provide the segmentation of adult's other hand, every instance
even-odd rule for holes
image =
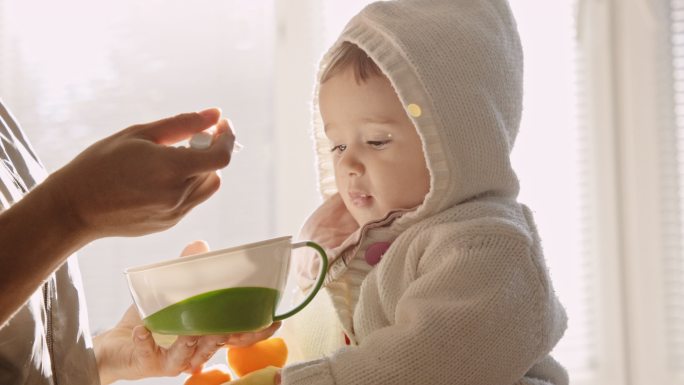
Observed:
[[[136,236],[166,229],[177,223],[189,210],[209,197],[219,188],[220,180],[216,170],[225,167],[230,161],[235,137],[226,120],[220,118],[221,112],[217,109],[210,109],[195,113],[188,113],[146,124],[132,126],[94,144],[61,169],[50,176],[44,184],[52,186],[49,190],[57,206],[62,208],[65,223],[84,233],[87,239],[94,239],[106,236]],[[213,143],[209,148],[201,150],[191,148],[170,146],[214,125],[217,126]]]

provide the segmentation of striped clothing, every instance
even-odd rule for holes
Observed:
[[[99,384],[99,378],[92,346],[76,257],[72,256],[66,263],[56,270],[6,324],[0,326],[0,384],[62,385]],[[36,185],[44,180],[47,174],[24,134],[9,112],[0,101],[0,211],[8,208]],[[21,258],[21,256],[3,256],[3,258]]]

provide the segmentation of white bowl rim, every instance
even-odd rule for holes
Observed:
[[[272,243],[276,243],[291,239],[293,236],[288,235],[250,243],[244,244],[222,249],[210,251],[186,257],[181,257],[174,259],[162,261],[144,265],[131,267],[124,270],[125,275],[126,274],[138,273],[162,267],[167,267],[167,266],[184,264],[198,260],[208,258],[227,253],[230,253],[241,249],[259,247],[267,245]]]

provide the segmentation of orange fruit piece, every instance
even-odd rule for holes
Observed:
[[[270,366],[281,368],[285,365],[288,354],[288,350],[284,340],[281,338],[271,338],[260,341],[253,345],[244,347],[232,347],[228,349],[227,355],[228,363],[232,370],[240,377],[260,369]]]
[[[188,377],[184,383],[184,385],[218,385],[222,384],[231,380],[231,376],[219,369],[213,369],[196,373],[195,373]]]

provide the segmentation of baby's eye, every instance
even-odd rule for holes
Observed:
[[[387,139],[387,140],[367,141],[366,143],[371,146],[377,149],[382,149],[386,147],[391,141],[392,140]]]
[[[337,146],[332,147],[331,152],[342,152],[347,149],[347,145],[341,144],[339,145],[335,145]]]

